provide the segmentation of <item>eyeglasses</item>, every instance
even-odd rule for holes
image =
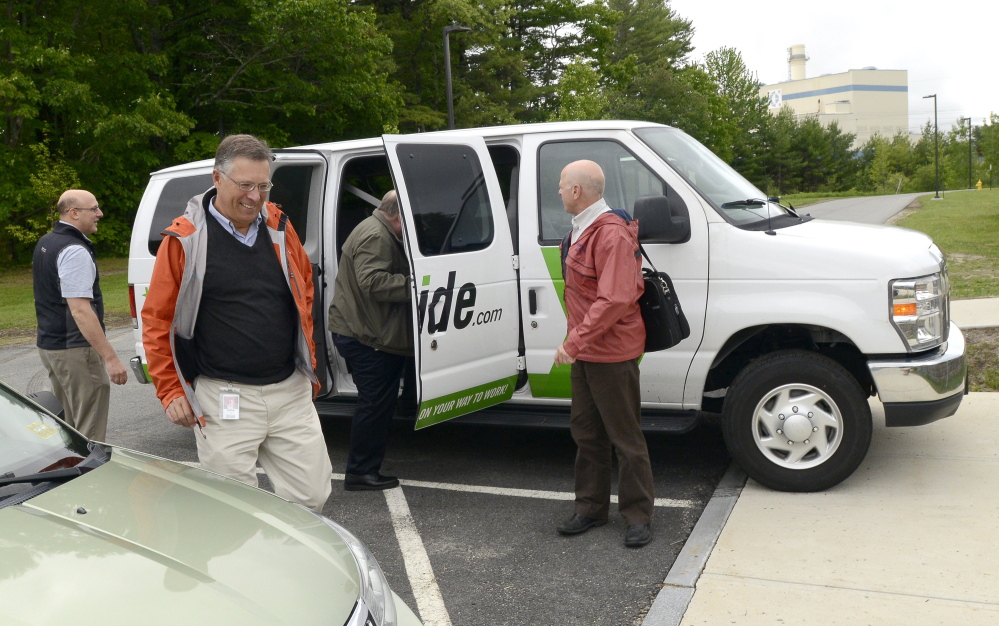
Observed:
[[[220,173],[236,185],[242,192],[251,192],[256,189],[263,193],[267,192],[273,187],[273,183],[269,182],[256,184],[247,182],[237,182],[224,172],[218,170]]]
[[[92,211],[96,213],[96,212],[101,210],[101,206],[96,206],[94,207],[87,208],[77,207],[73,207],[73,209],[80,211]]]

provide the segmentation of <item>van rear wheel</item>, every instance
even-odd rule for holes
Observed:
[[[872,419],[866,397],[856,380],[838,363],[820,354],[799,350],[788,350],[769,354],[750,363],[737,376],[728,390],[723,408],[722,421],[726,444],[730,453],[752,478],[771,489],[796,492],[821,491],[837,484],[852,474],[866,456],[872,436]]]

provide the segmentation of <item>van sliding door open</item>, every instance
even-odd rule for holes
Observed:
[[[403,218],[406,251],[413,271],[413,320],[420,408],[415,428],[419,429],[505,401],[512,396],[517,378],[519,317],[513,247],[501,191],[484,141],[478,137],[455,135],[440,137],[383,135]]]

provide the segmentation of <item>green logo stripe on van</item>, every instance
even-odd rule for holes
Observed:
[[[556,398],[571,398],[571,383],[570,378],[571,366],[555,366],[554,363],[549,374],[528,374],[528,378],[530,382],[532,397]]]
[[[552,247],[542,247],[541,249],[546,266],[563,309],[563,313],[566,313],[564,298],[564,281],[562,276],[560,248],[557,246]]]
[[[512,396],[516,385],[517,375],[515,374],[509,377],[450,394],[445,396],[421,403],[419,415],[415,426],[416,430],[509,400]]]

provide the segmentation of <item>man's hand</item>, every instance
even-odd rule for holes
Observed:
[[[572,357],[567,353],[561,344],[557,349],[555,354],[554,361],[556,365],[563,365],[575,363],[576,359]]]
[[[126,383],[128,377],[126,368],[117,357],[110,360],[105,360],[105,367],[111,381],[113,383],[117,385],[122,385]]]
[[[198,419],[195,415],[189,402],[185,396],[181,396],[172,400],[166,409],[166,416],[175,424],[189,428],[193,428],[196,424]]]

